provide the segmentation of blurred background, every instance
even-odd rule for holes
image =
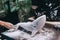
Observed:
[[[33,19],[35,19],[42,15],[46,15],[47,22],[48,21],[60,21],[60,0],[0,0],[0,20],[1,20],[5,21],[10,22],[15,25],[16,24],[19,22],[22,22],[33,21]],[[32,19],[29,19],[30,18]],[[10,39],[10,38],[9,37],[9,39]],[[12,39],[11,38],[11,40],[12,40]]]

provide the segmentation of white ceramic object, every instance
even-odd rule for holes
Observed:
[[[32,22],[29,22],[19,23],[15,26],[19,27],[20,26],[25,29],[32,32],[31,36],[32,35],[33,37],[36,33],[36,32],[40,31],[43,27],[46,21],[46,16],[44,15],[37,18],[37,19]]]
[[[19,37],[25,38],[30,38],[36,34],[36,33],[42,29],[46,21],[46,16],[44,15],[37,18],[37,19],[32,22],[25,22],[16,24],[16,28],[18,29],[18,27],[21,27],[27,30],[32,32],[32,34],[30,35],[22,31],[18,30],[13,31],[13,30],[10,32],[6,32],[8,31],[1,33],[3,34],[10,37],[15,39],[19,39]],[[11,29],[10,28],[10,30],[11,30]],[[25,35],[25,36],[24,37],[24,35]],[[26,37],[26,36],[27,36],[28,37]]]

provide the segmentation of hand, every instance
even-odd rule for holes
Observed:
[[[6,31],[9,32],[13,32],[18,30],[13,29],[10,29]]]
[[[32,21],[35,20],[35,16],[31,17],[27,19]]]
[[[12,23],[1,21],[0,20],[0,25],[5,27],[9,29],[10,29],[14,28]]]

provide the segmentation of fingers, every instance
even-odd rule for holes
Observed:
[[[14,29],[13,24],[7,22],[3,24],[5,25],[4,26],[9,29],[13,29],[13,27]]]
[[[0,25],[5,27],[9,29],[15,28],[13,27],[14,25],[13,24],[8,22],[0,21]]]

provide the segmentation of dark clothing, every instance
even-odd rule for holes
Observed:
[[[17,24],[19,22],[18,15],[17,11],[16,11],[12,13],[9,13],[5,16],[7,17],[0,18],[0,20],[12,23],[13,24]]]
[[[60,21],[60,6],[58,9],[57,17],[57,21]]]
[[[32,5],[38,6],[38,8],[34,10],[33,8],[31,11],[33,10],[34,12],[30,14],[34,14],[33,17],[35,15],[36,19],[38,16],[36,14],[37,12],[37,14],[40,13],[39,15],[41,16],[42,15],[46,14],[45,15],[50,17],[49,10],[50,10],[49,6],[46,5],[46,0],[32,0]],[[44,11],[46,12],[44,14],[41,12],[44,12]]]
[[[55,10],[53,9],[60,5],[60,1],[58,0],[32,0],[32,5],[38,6],[38,7],[35,11],[40,13],[42,16],[42,12],[46,11],[45,12],[44,14],[46,15],[47,22],[48,21],[57,21],[56,16],[53,16],[54,18],[55,19],[51,18],[52,13],[53,15]],[[58,11],[57,15],[59,15],[57,17],[59,21],[60,14],[59,9],[57,9]],[[31,13],[34,14],[36,17],[36,14],[35,13]],[[51,2],[51,6],[50,4]],[[50,5],[50,6],[49,7],[49,5]]]

